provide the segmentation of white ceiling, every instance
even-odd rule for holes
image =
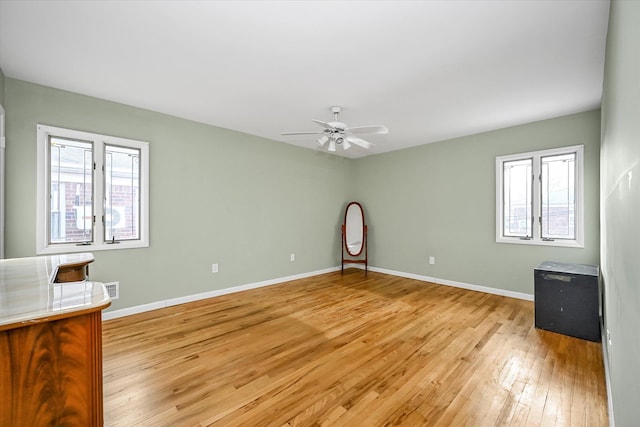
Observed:
[[[354,158],[598,108],[601,100],[605,42],[609,7],[609,0],[387,1],[26,1],[0,0],[0,67],[6,76],[161,112],[317,150],[314,136],[280,136],[281,132],[318,130],[312,119],[331,121],[330,105],[342,105],[341,120],[351,126],[385,124],[391,133],[364,137],[377,145],[369,152],[355,146],[338,154]]]

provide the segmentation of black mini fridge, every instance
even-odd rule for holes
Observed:
[[[575,264],[567,264],[545,261],[536,267],[534,271],[535,285],[535,327],[541,329],[555,332],[592,341],[601,341],[599,313],[599,287],[598,283],[599,271],[598,266]]]

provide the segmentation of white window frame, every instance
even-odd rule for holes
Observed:
[[[583,145],[572,146],[501,156],[496,157],[496,243],[502,243],[581,248],[584,248],[584,149]],[[542,157],[553,156],[574,153],[576,154],[575,171],[575,239],[563,239],[547,240],[542,238],[541,227],[541,187],[540,178]],[[504,217],[504,197],[503,190],[504,178],[503,174],[505,162],[528,159],[533,159],[532,166],[532,211],[533,217],[532,237],[526,238],[507,236],[503,235]]]
[[[48,254],[141,248],[149,246],[149,143],[146,142],[39,124],[37,128],[37,213],[36,236],[36,254]],[[50,168],[48,150],[48,142],[50,136],[87,141],[93,142],[93,155],[95,166],[93,184],[93,210],[96,220],[93,227],[93,242],[79,245],[77,242],[49,244],[49,229],[50,215],[47,201],[50,189]],[[105,145],[114,145],[132,148],[140,150],[140,210],[139,214],[140,222],[140,238],[135,240],[123,240],[115,244],[104,242],[104,226],[100,226],[104,217],[104,175],[103,170]]]

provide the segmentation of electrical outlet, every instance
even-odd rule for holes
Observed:
[[[435,263],[435,257],[433,256],[429,256],[429,263],[430,265],[434,265]]]
[[[218,265],[219,264],[216,263],[212,264],[212,273],[216,273],[220,270],[218,270]]]
[[[290,255],[290,261],[293,261],[291,262],[295,261],[295,255],[296,254],[292,253]]]

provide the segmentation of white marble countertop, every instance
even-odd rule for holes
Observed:
[[[106,308],[111,301],[103,284],[99,282],[88,281],[61,283],[53,283],[59,266],[67,264],[75,264],[94,261],[93,255],[89,253],[0,260],[0,330],[10,329],[32,323],[49,320],[49,318],[70,316],[78,312]]]

